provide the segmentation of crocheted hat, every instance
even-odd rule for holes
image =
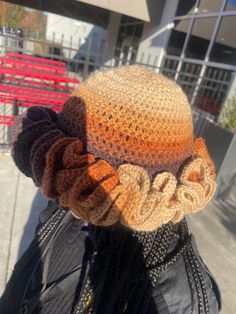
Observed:
[[[106,226],[119,222],[136,230],[151,231],[170,221],[176,222],[182,219],[184,215],[202,209],[213,195],[216,187],[214,166],[205,146],[203,139],[194,140],[191,110],[186,96],[178,85],[159,74],[138,66],[125,66],[96,74],[81,84],[79,89],[65,103],[62,110],[58,115],[50,109],[39,107],[32,107],[17,119],[12,129],[12,155],[16,164],[21,171],[32,178],[37,186],[41,186],[45,195],[50,198],[55,199],[63,206],[68,207],[76,217],[82,218],[96,225]]]

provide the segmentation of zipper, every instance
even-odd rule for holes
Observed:
[[[61,207],[59,207],[59,208],[47,221],[40,229],[37,234],[37,238],[39,246],[40,248],[44,244],[50,235],[54,232],[56,228],[64,217],[66,215],[67,211]]]

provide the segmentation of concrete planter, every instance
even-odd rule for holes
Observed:
[[[216,195],[216,199],[220,201],[226,202],[228,205],[236,207],[236,134],[226,130],[212,123],[210,123],[205,137],[207,146],[209,150],[211,156],[215,164],[217,176],[217,181],[218,187]]]

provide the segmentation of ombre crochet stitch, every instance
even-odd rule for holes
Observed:
[[[195,153],[191,110],[187,98],[179,86],[162,75],[138,66],[133,66],[117,68],[113,70],[96,74],[79,86],[79,90],[73,93],[73,97],[68,99],[60,115],[61,120],[69,134],[81,138],[81,129],[78,125],[78,120],[86,129],[86,149],[96,156],[107,160],[114,165],[119,165],[126,162],[144,167],[152,174],[165,170],[176,173],[183,161]],[[81,107],[81,102],[86,105]]]
[[[12,154],[16,164],[22,172],[33,179],[36,185],[41,187],[47,197],[57,200],[61,205],[70,209],[74,216],[84,219],[95,225],[108,226],[119,222],[133,229],[143,231],[151,231],[171,221],[178,222],[186,215],[203,209],[212,197],[216,188],[214,166],[202,138],[194,140],[191,109],[186,96],[178,85],[159,74],[138,66],[126,66],[95,74],[80,85],[80,89],[67,100],[58,116],[51,110],[39,107],[31,108],[16,120],[12,130]]]

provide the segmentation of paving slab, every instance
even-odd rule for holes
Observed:
[[[38,189],[34,185],[31,179],[26,177],[17,170],[10,156],[2,156],[0,159],[0,198],[1,202],[0,221],[0,291],[1,294],[11,274],[15,264],[32,240],[34,236],[35,228],[38,222],[38,217],[40,212],[46,206],[47,202]]]
[[[223,306],[221,313],[224,314],[236,314],[236,283],[236,210],[229,206],[220,204],[218,201],[212,201],[204,210],[189,217],[188,219],[190,230],[195,236],[199,250],[204,260],[216,279],[221,291]]]
[[[8,267],[10,256],[10,247],[15,210],[16,198],[18,187],[19,175],[20,177],[19,171],[14,167],[12,167],[12,163],[10,158],[4,158],[2,157],[0,161],[0,198],[1,202],[0,221],[0,248],[1,246],[0,255],[0,294],[5,284],[7,279]]]

